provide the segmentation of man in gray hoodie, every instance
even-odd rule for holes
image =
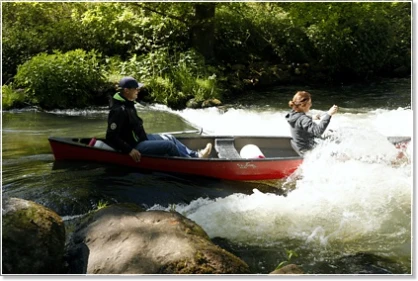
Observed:
[[[292,138],[291,143],[292,147],[302,156],[308,151],[314,148],[316,144],[314,138],[322,135],[330,122],[331,118],[338,110],[338,106],[334,105],[328,111],[322,118],[319,124],[316,124],[311,117],[305,114],[310,110],[312,105],[311,94],[305,91],[298,91],[293,97],[292,101],[289,101],[289,106],[293,110],[285,116],[285,117],[290,126],[291,134]]]

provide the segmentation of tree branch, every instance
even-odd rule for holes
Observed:
[[[145,5],[144,5],[140,3],[132,3],[132,4],[141,8],[160,15],[162,16],[166,16],[167,17],[181,22],[185,24],[186,24],[190,23],[188,21],[183,19],[183,18],[168,14],[162,12]]]

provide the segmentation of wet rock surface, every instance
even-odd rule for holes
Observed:
[[[65,229],[62,219],[53,211],[43,206],[33,202],[17,198],[3,198],[2,203],[2,274],[58,274],[63,273],[64,264],[63,262],[65,239]]]
[[[175,212],[153,211],[146,212],[132,204],[119,204],[110,206],[93,213],[81,223],[74,233],[68,248],[69,273],[76,274],[208,274],[238,274],[249,273],[248,265],[237,257],[212,243],[201,227],[185,217]]]

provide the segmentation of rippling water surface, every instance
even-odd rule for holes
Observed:
[[[386,136],[413,136],[413,112],[411,108],[411,89],[409,80],[394,80],[366,87],[344,86],[333,89],[316,89],[302,88],[313,93],[312,114],[323,113],[334,103],[342,108],[333,118],[326,134],[332,135],[310,153],[295,174],[285,180],[250,182],[234,182],[198,177],[152,173],[144,174],[131,169],[93,163],[55,162],[47,140],[48,136],[103,137],[106,129],[107,108],[42,112],[32,109],[3,112],[2,149],[2,195],[32,200],[49,207],[68,220],[96,208],[99,203],[133,202],[149,209],[174,209],[201,225],[214,241],[243,259],[249,264],[253,273],[269,273],[281,262],[287,259],[286,249],[298,254],[291,261],[300,265],[307,274],[353,274],[358,273],[391,274],[411,274],[411,223],[413,187],[413,145],[408,146],[403,159],[396,159],[398,150],[386,141]],[[288,110],[286,104],[296,90],[292,87],[273,89],[248,95],[226,107],[194,110],[172,111],[161,105],[137,108],[149,132],[181,131],[201,126],[208,135],[289,135],[289,129],[284,117]]]

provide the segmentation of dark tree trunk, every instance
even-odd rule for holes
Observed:
[[[214,20],[216,3],[196,3],[195,6],[195,21],[192,30],[192,43],[193,47],[203,55],[208,62],[213,61],[214,59],[214,42],[215,22]]]

